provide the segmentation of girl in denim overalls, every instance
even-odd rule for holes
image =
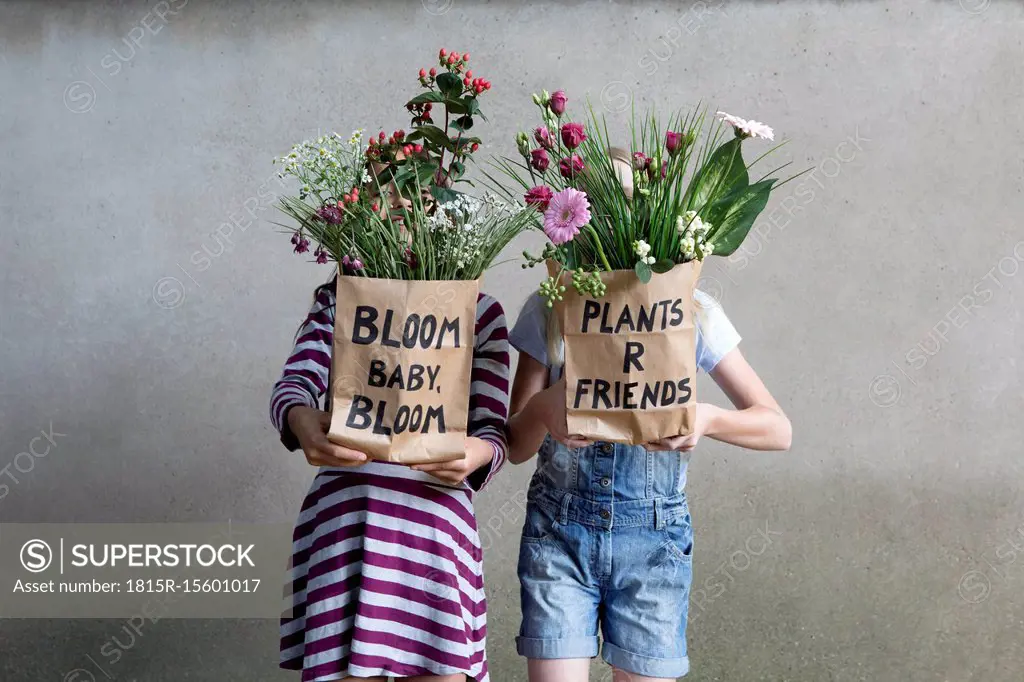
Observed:
[[[516,649],[529,659],[530,682],[587,682],[590,659],[598,654],[600,625],[603,658],[614,668],[614,682],[650,682],[680,678],[689,671],[685,634],[691,578],[692,531],[684,488],[689,455],[702,435],[746,448],[762,450],[787,450],[792,435],[789,421],[737,347],[740,337],[716,301],[696,290],[697,361],[733,402],[734,411],[699,402],[693,434],[639,446],[586,441],[566,433],[565,386],[561,374],[561,349],[549,340],[558,336],[548,331],[548,309],[539,294],[528,298],[509,340],[521,353],[512,393],[509,461],[520,464],[539,452],[538,468],[531,481],[519,559],[523,619]]]

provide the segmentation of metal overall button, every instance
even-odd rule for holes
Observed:
[[[601,509],[599,513],[599,516],[604,520],[609,520],[611,517],[611,513],[609,510],[605,509]]]
[[[605,454],[611,454],[614,449],[614,445],[611,443],[605,443],[601,445],[601,451]]]
[[[605,488],[609,487],[611,484],[611,479],[608,477],[603,477],[600,481],[600,485]]]

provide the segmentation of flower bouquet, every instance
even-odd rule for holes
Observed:
[[[548,333],[553,359],[564,362],[569,432],[597,440],[638,444],[690,433],[695,415],[696,336],[694,290],[703,260],[712,255],[728,256],[741,244],[777,182],[773,177],[751,182],[741,146],[749,138],[774,139],[769,126],[719,112],[720,121],[711,126],[704,111],[671,117],[664,129],[653,114],[633,120],[631,148],[612,147],[605,121],[590,110],[587,125],[566,120],[567,97],[562,90],[532,95],[541,113],[541,124],[530,134],[519,132],[516,143],[522,159],[503,159],[496,165],[525,190],[524,201],[535,208],[534,225],[542,229],[549,241],[539,257],[524,253],[527,268],[546,261],[549,273],[539,289],[551,309]],[[728,136],[723,122],[735,132]]]
[[[481,141],[469,132],[483,115],[479,101],[492,84],[469,69],[469,55],[440,50],[437,67],[419,70],[418,81],[423,91],[405,104],[412,120],[409,131],[381,132],[365,141],[361,130],[346,139],[336,133],[301,143],[275,162],[282,164],[281,177],[293,177],[300,185],[297,195],[283,197],[278,207],[297,224],[289,229],[295,253],[310,253],[318,263],[338,264],[334,341],[329,395],[332,417],[328,438],[378,459],[410,463],[444,461],[463,458],[479,279],[503,248],[533,221],[532,211],[487,194],[481,199],[455,190]]]

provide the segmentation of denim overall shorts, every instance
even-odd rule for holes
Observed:
[[[523,620],[516,642],[519,654],[536,659],[592,658],[599,653],[599,631],[603,644],[600,648],[604,661],[628,673],[671,679],[685,675],[689,668],[685,636],[692,571],[693,531],[684,489],[688,456],[675,452],[649,452],[642,447],[599,442],[584,448],[570,449],[548,437],[540,450],[537,469],[531,480],[518,564]]]

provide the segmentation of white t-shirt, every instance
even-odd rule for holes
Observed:
[[[716,299],[702,291],[694,289],[694,308],[697,328],[696,353],[698,367],[710,373],[722,358],[738,346],[741,338]],[[555,382],[561,374],[561,367],[549,362],[546,337],[548,308],[544,299],[538,294],[533,294],[527,299],[509,336],[510,343],[519,351],[527,354],[542,364],[550,368],[549,381]]]

